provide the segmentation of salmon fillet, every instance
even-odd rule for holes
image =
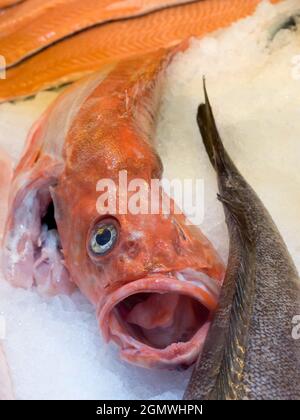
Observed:
[[[260,0],[205,0],[177,7],[165,9],[145,16],[124,21],[120,21],[88,30],[66,39],[44,50],[39,54],[33,56],[14,68],[8,69],[6,80],[1,81],[0,88],[0,101],[12,100],[21,97],[25,97],[36,93],[41,90],[58,86],[64,83],[73,81],[110,63],[123,58],[153,51],[162,47],[170,47],[191,36],[200,37],[219,28],[225,27],[237,20],[253,13]],[[273,0],[274,4],[280,0]]]
[[[196,0],[127,0],[123,1],[117,0],[102,0],[99,4],[99,0],[62,0],[49,3],[46,1],[43,6],[36,3],[33,9],[28,9],[28,13],[18,13],[18,19],[14,18],[10,19],[6,17],[4,26],[0,32],[0,49],[1,53],[6,59],[6,64],[9,68],[35,53],[63,38],[94,26],[121,19],[125,19],[150,13],[156,10],[161,10],[169,7],[187,3],[191,3]]]

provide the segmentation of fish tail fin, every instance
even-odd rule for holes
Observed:
[[[207,153],[212,164],[214,168],[219,174],[228,175],[230,170],[235,168],[233,163],[229,157],[224,147],[218,131],[213,113],[208,96],[206,86],[205,78],[203,78],[203,84],[205,99],[205,103],[200,104],[198,108],[197,117],[197,121]]]
[[[197,122],[202,136],[203,142],[212,165],[217,173],[219,181],[220,194],[217,195],[218,200],[230,211],[230,219],[229,223],[235,223],[240,229],[247,240],[249,234],[245,228],[247,223],[245,219],[246,215],[242,200],[240,198],[242,188],[247,188],[248,191],[251,188],[242,176],[233,162],[225,149],[217,128],[211,105],[208,96],[206,87],[205,78],[203,78],[203,83],[205,102],[199,105],[197,116]]]

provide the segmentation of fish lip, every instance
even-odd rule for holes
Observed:
[[[107,342],[111,339],[119,345],[121,358],[133,364],[148,368],[156,367],[170,369],[182,367],[187,367],[193,363],[197,358],[202,349],[211,321],[211,316],[217,306],[218,300],[218,294],[216,290],[220,291],[220,284],[216,287],[217,280],[211,279],[215,286],[211,288],[207,288],[207,280],[202,284],[196,285],[188,281],[183,281],[176,278],[176,273],[170,274],[161,274],[148,276],[128,283],[105,297],[105,304],[98,304],[97,313],[98,322],[104,338]],[[113,312],[113,308],[123,300],[132,295],[139,293],[165,293],[168,292],[174,292],[189,296],[197,300],[210,311],[209,318],[192,337],[188,342],[175,342],[162,349],[155,348],[141,342],[130,335],[121,324]]]

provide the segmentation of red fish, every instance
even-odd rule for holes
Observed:
[[[184,214],[177,214],[172,200],[170,214],[164,214],[160,205],[156,215],[117,211],[107,215],[107,209],[99,204],[99,192],[96,188],[100,180],[108,179],[115,182],[118,202],[122,193],[118,183],[120,172],[127,171],[128,182],[138,178],[148,187],[152,180],[161,178],[163,170],[161,161],[153,145],[153,131],[165,70],[174,54],[163,49],[144,57],[134,58],[116,64],[99,73],[76,84],[62,94],[31,130],[26,151],[14,174],[4,240],[4,259],[6,278],[16,285],[28,288],[34,284],[43,290],[49,287],[56,292],[60,289],[66,291],[75,283],[96,307],[100,326],[105,338],[113,340],[120,348],[123,359],[141,366],[170,368],[189,365],[194,362],[202,347],[218,297],[218,292],[224,276],[224,266],[213,247],[197,227],[188,225]],[[160,188],[159,199],[166,198]]]

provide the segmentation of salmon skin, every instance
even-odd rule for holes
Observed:
[[[253,13],[260,0],[203,0],[197,2],[163,10],[149,15],[124,21],[110,23],[110,24],[90,29],[58,43],[21,63],[17,66],[6,71],[6,79],[0,82],[0,102],[28,96],[35,94],[39,91],[64,84],[78,79],[83,76],[99,69],[104,65],[129,57],[154,51],[162,47],[167,48],[178,44],[183,40],[192,36],[199,37],[220,28],[225,27],[237,20]],[[278,0],[271,1],[275,4]]]
[[[170,213],[165,214],[160,204],[156,212],[133,212],[129,209],[108,211],[97,190],[99,181],[109,179],[116,187],[117,203],[122,199],[123,191],[119,184],[120,172],[126,171],[128,181],[142,180],[143,185],[149,187],[153,179],[160,179],[162,175],[162,164],[155,150],[152,139],[165,71],[176,51],[169,52],[163,49],[145,56],[124,61],[77,83],[64,92],[34,126],[29,135],[27,147],[15,173],[12,185],[3,245],[5,276],[13,285],[23,287],[37,286],[40,291],[54,293],[75,283],[96,307],[100,329],[107,340],[113,340],[120,348],[122,358],[139,366],[170,368],[187,366],[194,362],[202,347],[224,274],[224,266],[213,247],[197,227],[188,225],[185,215],[175,213],[175,203],[170,199]],[[157,204],[166,198],[166,194],[159,187]],[[131,190],[128,200],[134,195]]]
[[[269,214],[256,194],[239,172],[225,150],[217,130],[210,104],[205,91],[206,102],[199,107],[197,119],[205,146],[213,167],[217,171],[220,194],[219,198],[223,204],[230,237],[230,250],[227,270],[218,305],[202,354],[198,361],[185,394],[185,399],[300,399],[300,341],[292,337],[293,317],[300,314],[300,299],[299,276],[282,238]]]
[[[15,18],[11,18],[11,26],[7,16],[4,22],[5,26],[1,31],[1,22],[0,25],[0,46],[1,54],[5,57],[7,69],[14,66],[28,57],[58,41],[66,37],[82,31],[89,28],[118,20],[129,19],[133,17],[145,15],[154,11],[193,2],[196,0],[127,0],[123,1],[117,0],[87,0],[83,2],[80,0],[61,0],[55,2],[45,3],[45,7],[36,7],[26,15],[20,14],[19,20]]]

